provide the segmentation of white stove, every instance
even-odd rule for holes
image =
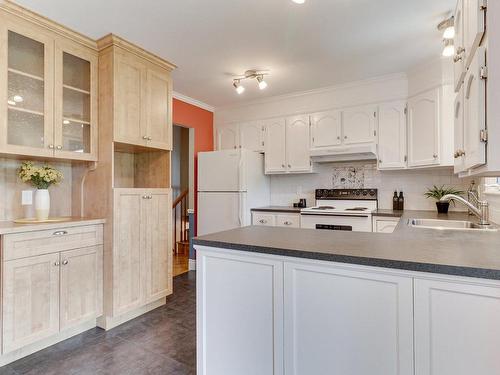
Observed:
[[[315,194],[316,200],[316,205],[312,207],[301,209],[301,228],[307,228],[325,230],[357,231],[368,232],[372,232],[372,212],[376,210],[378,205],[377,189],[318,189]]]

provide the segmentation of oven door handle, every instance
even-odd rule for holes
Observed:
[[[313,216],[332,217],[351,217],[366,218],[371,217],[368,215],[361,215],[353,214],[355,215],[349,214],[326,214],[312,213],[308,213],[302,212],[301,215]]]

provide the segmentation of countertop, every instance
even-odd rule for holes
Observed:
[[[410,211],[395,210],[389,209],[376,209],[372,214],[373,216],[382,217],[401,217],[403,216],[405,212],[412,212]]]
[[[288,206],[264,206],[266,207],[252,208],[251,211],[266,212],[277,212],[296,213],[300,213],[301,209],[303,208]]]
[[[432,218],[462,220],[473,220],[467,213],[455,213],[451,212],[447,215],[441,215],[433,211],[404,211],[400,221],[393,234],[359,232],[325,231],[318,230],[259,226],[251,226],[194,238],[194,244],[259,253],[355,264],[380,267],[500,280],[500,232],[482,232],[426,229],[409,227],[406,222],[410,218]]]
[[[105,219],[88,218],[76,217],[69,217],[67,221],[32,224],[18,224],[11,221],[0,221],[0,235],[10,234],[15,233],[19,233],[43,230],[55,229],[69,227],[87,225],[101,224],[105,223]]]

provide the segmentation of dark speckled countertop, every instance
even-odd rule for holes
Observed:
[[[280,213],[278,212],[295,213],[300,213],[301,209],[303,208],[288,206],[264,206],[266,207],[252,208],[251,211],[264,212],[275,212]]]
[[[253,226],[245,227],[195,238],[193,244],[259,253],[321,260],[398,269],[500,280],[500,232],[483,232],[427,229],[408,227],[407,222],[409,218],[434,218],[460,220],[474,220],[466,213],[450,213],[444,216],[432,211],[404,211],[402,218],[393,234],[359,232],[323,231],[319,230]]]

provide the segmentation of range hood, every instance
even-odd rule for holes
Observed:
[[[325,148],[311,150],[310,155],[313,162],[320,163],[365,160],[377,160],[376,149],[376,145],[372,144],[361,144],[359,145],[347,145]]]

